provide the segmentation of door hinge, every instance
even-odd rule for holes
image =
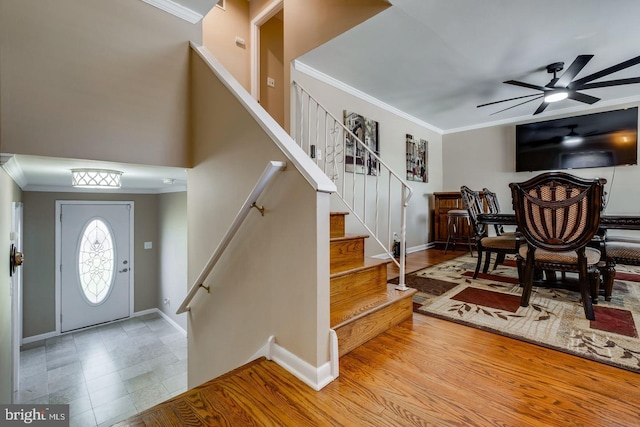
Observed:
[[[63,316],[61,312],[60,317],[60,323],[62,323]]]
[[[61,274],[62,270],[62,264],[60,264],[60,268],[59,269]]]
[[[62,221],[62,211],[60,214],[60,218],[59,219],[61,223]]]

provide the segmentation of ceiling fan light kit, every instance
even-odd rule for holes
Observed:
[[[567,98],[569,94],[566,90],[561,90],[557,91],[551,91],[544,95],[544,102],[550,103],[557,102],[563,100]]]
[[[594,82],[596,80],[640,63],[640,56],[628,60],[576,80],[573,80],[595,55],[579,55],[559,78],[556,74],[564,69],[564,62],[558,62],[547,65],[546,69],[548,73],[552,73],[553,77],[547,85],[543,86],[512,80],[505,81],[504,83],[539,91],[537,93],[510,98],[478,105],[478,108],[505,102],[529,98],[531,98],[490,114],[492,115],[499,113],[533,101],[542,99],[541,103],[533,114],[540,114],[547,108],[550,103],[561,101],[567,98],[590,105],[598,102],[600,98],[583,93],[584,90],[640,83],[640,77],[618,79]]]

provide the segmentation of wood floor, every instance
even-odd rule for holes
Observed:
[[[118,425],[123,426],[264,426],[510,426],[640,426],[640,375],[559,352],[435,318],[414,314],[413,320],[406,321],[340,358],[340,377],[317,393],[273,362],[259,360],[150,409]],[[431,264],[447,259],[441,251],[429,250],[422,253],[409,255],[415,263]]]

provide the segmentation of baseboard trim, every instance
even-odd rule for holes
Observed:
[[[32,336],[28,337],[22,339],[22,341],[21,345],[24,345],[33,343],[39,341],[44,340],[55,337],[59,335],[59,333],[55,331],[54,331],[46,333]]]
[[[187,337],[187,331],[183,328],[169,316],[161,310],[156,308],[157,312],[168,322],[178,330],[183,336]]]
[[[337,378],[337,361],[329,361],[316,368],[310,364],[276,343],[274,336],[270,336],[265,344],[254,356],[251,360],[254,360],[259,357],[264,357],[275,362],[279,365],[302,381],[317,392]],[[329,352],[331,354],[337,354],[337,350]],[[333,340],[331,340],[331,346],[333,346]]]
[[[436,247],[434,242],[429,243],[412,247],[406,249],[406,254],[412,253]],[[381,253],[383,254],[379,254],[371,256],[372,258],[383,259],[391,259],[391,256],[387,253]]]
[[[144,315],[157,313],[162,317],[182,334],[186,337],[187,335],[186,331],[172,319],[163,312],[157,308],[150,309],[134,312],[129,318],[139,317]],[[23,338],[21,344],[22,345],[30,344],[39,341],[44,340],[58,336],[76,332],[77,331],[72,331],[61,333],[57,331],[52,331],[46,333]],[[85,328],[86,329],[90,329],[95,327],[102,326],[105,324],[118,322],[124,319],[120,319],[112,322],[96,325]]]

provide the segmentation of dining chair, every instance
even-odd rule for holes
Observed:
[[[635,237],[611,236],[606,232],[603,245],[602,257],[606,262],[606,267],[602,269],[603,273],[602,276],[603,280],[604,296],[606,301],[610,301],[612,296],[615,273],[615,265],[620,264],[625,265],[640,266],[640,238]]]
[[[473,277],[475,280],[479,273],[482,263],[483,255],[485,258],[483,273],[487,273],[490,265],[491,254],[495,252],[497,257],[501,256],[503,261],[506,254],[517,254],[519,247],[519,240],[514,233],[495,236],[489,236],[486,224],[479,223],[478,219],[478,215],[484,212],[484,203],[478,192],[473,190],[466,186],[461,186],[461,192],[463,204],[469,215],[473,230],[474,238],[478,254],[476,268]]]
[[[578,273],[578,285],[586,317],[591,320],[596,320],[591,298],[598,293],[600,277],[598,267],[602,254],[598,249],[587,246],[598,230],[602,206],[602,193],[606,179],[583,179],[564,172],[547,172],[521,183],[511,183],[510,185],[518,229],[528,245],[520,247],[518,256],[525,260],[524,272],[522,280],[523,288],[520,305],[524,307],[528,306],[533,286],[534,270],[543,270]]]
[[[499,201],[496,193],[485,187],[482,191],[485,200],[487,205],[488,212],[492,214],[497,214],[501,213]],[[494,224],[494,227],[496,236],[512,236],[514,239],[517,233],[510,231],[505,232],[502,224]],[[496,259],[493,268],[496,269],[498,265],[504,263],[505,257],[505,253],[501,253],[496,255]]]

